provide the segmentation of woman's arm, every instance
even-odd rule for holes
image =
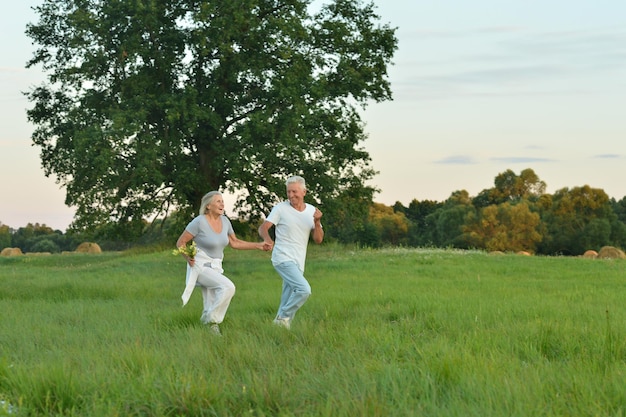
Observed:
[[[233,233],[228,235],[229,241],[230,246],[235,249],[246,250],[251,250],[255,249],[267,251],[271,249],[271,245],[265,242],[252,242],[241,240],[236,237],[235,233]]]
[[[186,246],[189,241],[193,240],[194,236],[189,232],[186,229],[180,236],[177,241],[176,243],[176,247],[179,248],[185,246]],[[195,260],[186,255],[182,254],[181,254],[187,261],[191,267],[192,266],[194,265]]]
[[[188,244],[187,243],[193,239],[194,237],[191,233],[186,230],[180,235],[180,236],[177,241],[176,245],[177,249]]]

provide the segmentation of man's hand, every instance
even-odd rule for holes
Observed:
[[[320,221],[323,214],[318,208],[315,208],[315,211],[313,217],[315,222],[319,222]]]

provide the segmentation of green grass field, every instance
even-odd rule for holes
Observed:
[[[314,293],[298,314],[290,332],[271,324],[278,304],[281,283],[270,263],[268,253],[226,250],[225,271],[238,288],[222,328],[223,337],[214,336],[200,322],[201,296],[198,290],[184,309],[180,299],[184,284],[185,262],[168,251],[157,253],[110,253],[0,258],[0,415],[49,416],[347,416],[626,416],[626,261],[557,257],[495,256],[473,251],[402,249],[368,250],[326,245],[310,247],[306,273]]]

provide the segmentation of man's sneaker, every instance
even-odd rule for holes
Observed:
[[[218,324],[217,323],[213,323],[209,325],[209,327],[210,331],[215,334],[221,336],[221,332]]]
[[[283,327],[287,329],[290,329],[290,319],[288,318],[284,318],[276,317],[273,322],[275,325]]]

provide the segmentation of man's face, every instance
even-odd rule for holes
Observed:
[[[287,186],[287,196],[289,201],[292,206],[299,205],[303,202],[306,192],[300,184],[296,183],[292,183]]]

